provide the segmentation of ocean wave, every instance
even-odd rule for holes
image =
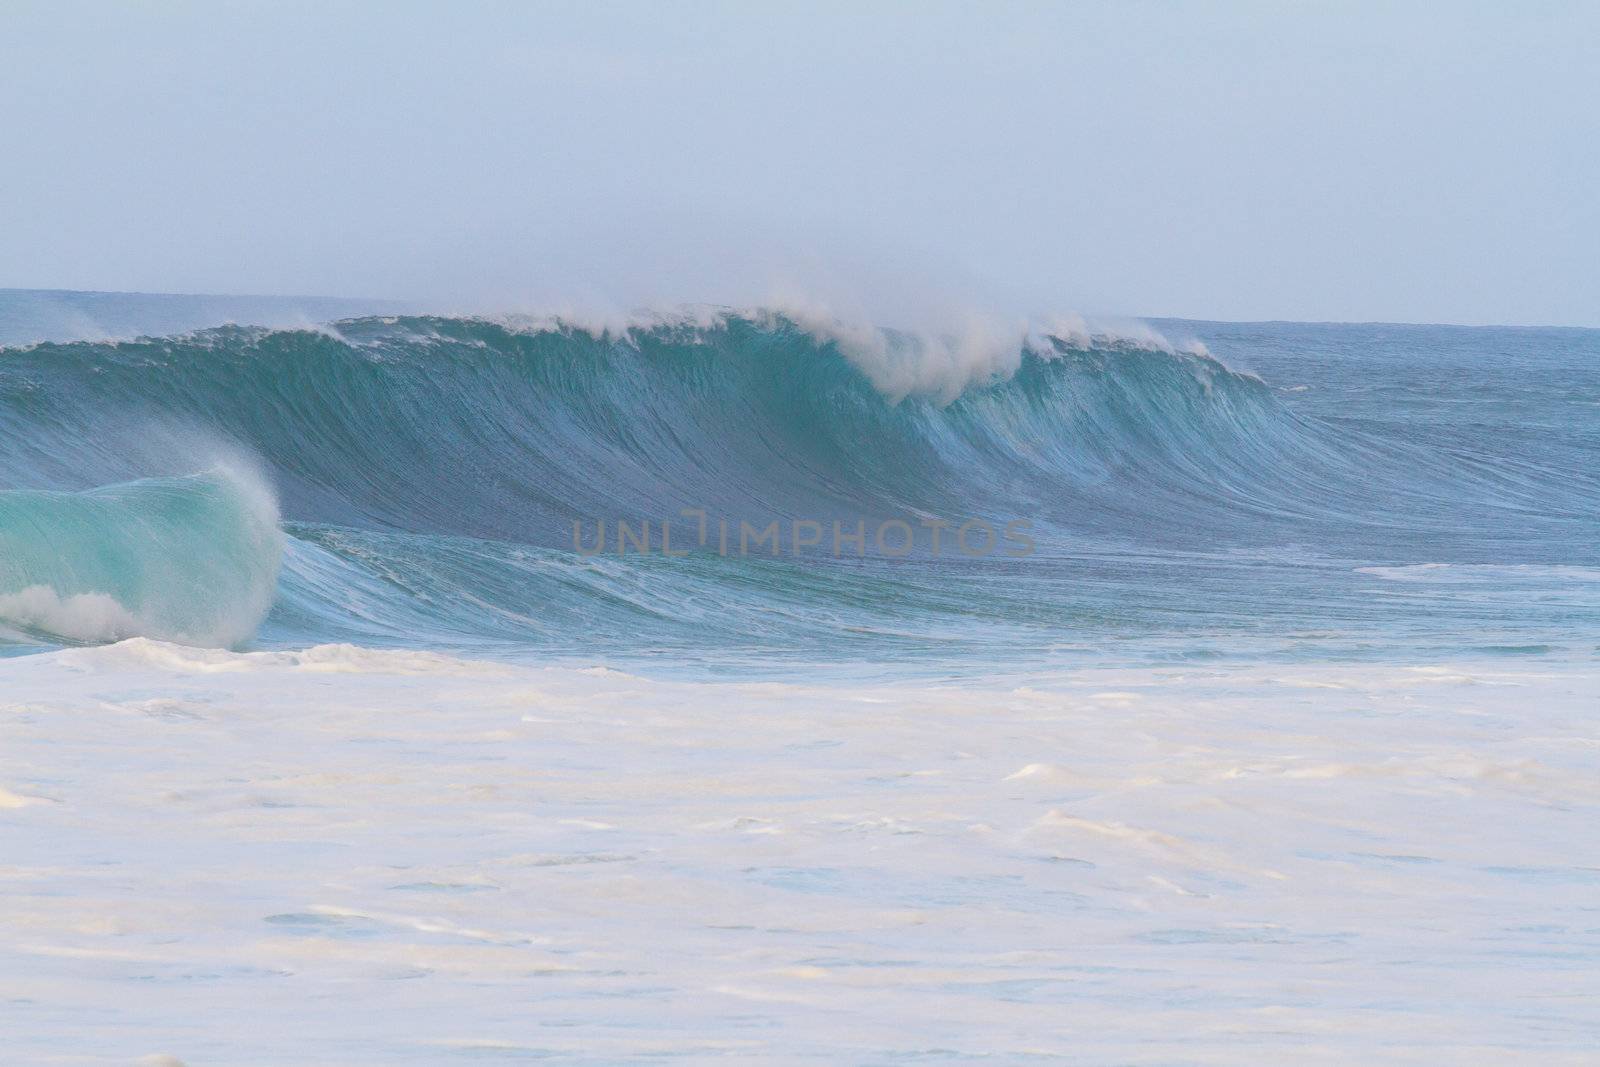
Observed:
[[[1058,511],[1065,500],[1087,522],[1154,492],[1176,509],[1198,507],[1208,491],[1242,493],[1244,505],[1280,510],[1292,506],[1298,461],[1316,459],[1320,445],[1257,378],[1151,339],[1082,333],[1076,325],[980,342],[801,322],[771,312],[656,321],[617,332],[552,321],[403,318],[348,320],[317,332],[229,328],[133,343],[50,345],[8,352],[0,364],[0,427],[26,443],[0,477],[26,485],[119,480],[147,473],[126,454],[138,427],[107,435],[106,424],[191,422],[233,439],[268,461],[290,515],[306,520],[558,544],[572,517],[651,516],[690,508],[785,517],[1017,508]]]
[[[841,320],[822,309],[795,307],[590,318],[360,317],[312,329],[221,328],[131,342],[50,344],[0,351],[0,433],[10,446],[0,464],[0,628],[78,642],[137,635],[225,646],[245,640],[271,606],[270,640],[580,648],[601,643],[666,651],[734,645],[924,649],[983,641],[1058,648],[1075,629],[1191,614],[1201,605],[1261,600],[1229,585],[1239,559],[1333,557],[1343,575],[1368,562],[1563,560],[1591,539],[1600,486],[1585,469],[1549,469],[1482,450],[1449,450],[1384,428],[1303,413],[1263,379],[1145,329],[1106,330],[1071,316],[1038,324],[973,321],[951,331],[897,331]],[[905,523],[926,555],[934,522],[1027,523],[1038,552],[1024,570],[1004,561],[895,562],[869,543],[861,560],[724,559],[701,531],[692,560],[582,558],[574,525],[679,521],[689,513],[709,524]],[[259,457],[259,480],[207,473],[214,452]],[[1132,564],[1171,571],[1159,583]]]

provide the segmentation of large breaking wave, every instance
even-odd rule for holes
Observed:
[[[172,338],[0,350],[0,546],[0,626],[62,640],[103,640],[140,633],[211,645],[244,642],[271,603],[279,563],[275,491],[289,536],[267,639],[648,650],[699,647],[1056,644],[1097,628],[1216,610],[1242,626],[1258,596],[1227,580],[1246,556],[1394,563],[1452,559],[1529,563],[1591,541],[1597,485],[1592,472],[1542,467],[1535,457],[1471,453],[1294,411],[1268,383],[1156,336],[1097,333],[1079,323],[929,336],[842,325],[820,316],[752,311],[604,325],[427,317],[354,319],[316,330],[215,329]],[[1028,561],[829,558],[738,559],[701,549],[687,558],[589,556],[573,551],[573,524],[672,519],[687,511],[747,521],[1026,520],[1038,550]],[[212,470],[215,441],[257,458],[272,490]],[[1274,577],[1291,600],[1304,571]]]

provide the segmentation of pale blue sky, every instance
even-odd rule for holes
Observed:
[[[775,289],[849,302],[890,318],[922,303],[967,302],[996,310],[1205,317],[1600,324],[1600,4],[1586,3],[696,3],[8,3],[0,11],[0,286],[423,297],[464,304],[754,300]]]

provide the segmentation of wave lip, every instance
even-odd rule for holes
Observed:
[[[276,500],[265,484],[253,475],[227,466],[188,476],[144,479],[78,492],[19,490],[0,492],[0,628],[22,634],[88,645],[143,636],[197,646],[234,647],[251,637],[272,607],[283,550]]]

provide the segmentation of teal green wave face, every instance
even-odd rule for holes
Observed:
[[[142,636],[208,646],[235,646],[252,636],[273,603],[283,544],[272,497],[245,474],[219,469],[192,476],[140,480],[76,493],[20,490],[0,492],[0,624],[27,634],[76,642],[95,642]]]

